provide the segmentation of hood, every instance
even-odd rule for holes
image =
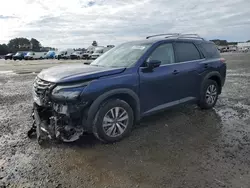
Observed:
[[[56,83],[62,83],[78,81],[82,81],[91,79],[95,79],[100,77],[105,76],[116,74],[123,72],[126,68],[115,68],[101,67],[88,65],[80,64],[69,64],[71,65],[66,65],[58,66],[43,70],[42,72],[38,74],[38,77],[43,80]]]
[[[15,54],[10,53],[5,55],[6,57],[9,56],[13,56]]]

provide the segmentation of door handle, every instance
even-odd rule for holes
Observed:
[[[175,75],[179,74],[179,71],[175,70],[171,73]]]
[[[208,64],[206,64],[208,63],[204,64],[204,68],[208,68]]]

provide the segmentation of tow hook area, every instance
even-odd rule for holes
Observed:
[[[32,125],[30,129],[27,133],[27,135],[29,138],[33,138],[31,137],[36,134],[36,126],[34,116],[34,110],[32,109],[31,117],[33,122],[32,121]]]
[[[41,145],[46,141],[49,139],[52,139],[51,133],[49,133],[48,129],[46,127],[46,123],[42,121],[40,117],[39,116],[38,112],[34,107],[32,111],[32,115],[31,116],[33,120],[32,126],[30,130],[29,130],[27,134],[29,138],[31,138],[36,135],[37,140],[39,144],[40,145]]]

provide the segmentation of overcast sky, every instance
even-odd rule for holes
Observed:
[[[101,45],[114,44],[118,44],[124,41],[142,39],[146,36],[151,34],[176,32],[187,33],[197,33],[208,39],[218,38],[233,41],[243,41],[250,40],[250,0],[90,0],[0,0],[0,43],[7,43],[11,38],[20,37],[35,38],[39,40],[43,46],[49,46],[61,48],[66,47],[88,47],[94,39]]]

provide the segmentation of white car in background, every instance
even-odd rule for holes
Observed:
[[[72,55],[75,51],[73,49],[69,48],[67,49],[62,50],[57,53],[56,57],[58,60],[63,59],[70,59],[71,53]]]
[[[71,61],[72,60],[77,59],[82,59],[83,57],[83,53],[85,52],[81,51],[77,51],[73,52],[70,56]]]
[[[102,46],[97,46],[94,51],[91,55],[91,59],[96,59],[104,53],[104,48],[106,47]]]
[[[91,54],[91,59],[96,59],[103,54],[108,51],[115,46],[111,45],[108,45],[107,47],[100,46],[96,47],[94,52],[95,53]]]
[[[244,48],[243,47],[242,52],[247,53],[249,50],[249,48]]]
[[[92,54],[94,53],[96,47],[94,46],[89,46],[85,52],[83,54],[83,59],[90,59]]]
[[[48,52],[31,52],[33,51],[29,52],[24,56],[25,61],[26,60],[31,60],[44,59],[47,53]]]

